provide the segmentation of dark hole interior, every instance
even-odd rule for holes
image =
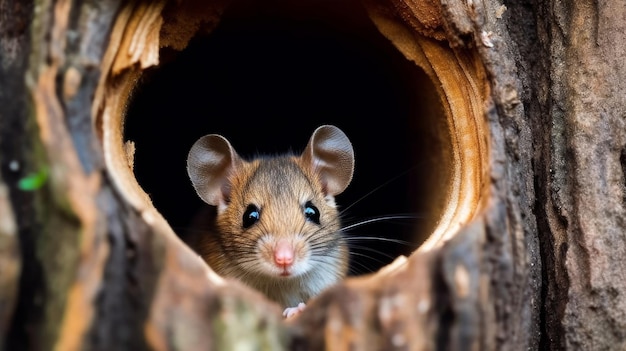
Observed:
[[[186,173],[186,158],[191,145],[201,136],[211,133],[223,134],[243,158],[261,154],[274,154],[302,150],[314,129],[321,124],[334,124],[343,130],[353,143],[356,161],[354,178],[347,190],[336,199],[341,209],[347,209],[342,216],[345,225],[381,216],[400,215],[417,216],[412,219],[385,220],[353,228],[346,232],[347,237],[367,237],[403,240],[405,244],[380,240],[351,240],[351,274],[359,274],[377,270],[399,255],[411,253],[431,231],[437,218],[428,202],[434,192],[443,187],[438,176],[440,112],[432,83],[423,72],[403,56],[378,32],[359,3],[324,1],[251,1],[235,3],[226,11],[219,26],[209,35],[196,36],[182,53],[161,50],[162,64],[157,68],[146,71],[135,91],[128,107],[125,125],[125,139],[136,142],[135,173],[139,183],[175,231],[182,237],[190,230],[192,218],[205,205],[196,194]]]

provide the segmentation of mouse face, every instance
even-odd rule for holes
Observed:
[[[225,276],[236,278],[261,291],[277,302],[290,305],[305,301],[344,277],[347,271],[348,253],[347,246],[340,230],[341,225],[333,196],[344,190],[351,179],[353,170],[353,150],[346,136],[335,126],[322,126],[315,131],[302,155],[257,159],[250,162],[243,161],[223,136],[209,135],[201,138],[189,152],[188,171],[199,196],[209,204],[217,207],[217,215],[213,224],[213,230],[203,235],[194,248],[215,271]]]

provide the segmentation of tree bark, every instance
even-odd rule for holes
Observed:
[[[623,258],[626,253],[626,233],[624,223],[624,162],[626,99],[622,93],[625,86],[624,61],[626,50],[623,45],[616,45],[624,40],[626,5],[618,2],[606,3],[581,2],[570,6],[555,5],[538,9],[538,38],[541,46],[542,68],[549,75],[533,86],[539,106],[539,115],[533,116],[539,125],[549,115],[550,133],[537,143],[542,153],[538,159],[536,173],[543,174],[537,193],[542,201],[539,208],[542,214],[540,224],[547,235],[541,235],[542,252],[545,257],[547,274],[545,334],[556,336],[545,341],[552,347],[565,347],[571,349],[623,349],[626,345],[626,282],[623,278],[625,265]]]
[[[626,349],[626,226],[625,219],[626,179],[626,5],[623,1],[593,2],[476,2],[388,0],[363,2],[373,23],[407,58],[423,69],[434,82],[450,127],[450,185],[439,227],[421,248],[375,274],[349,279],[314,299],[296,320],[283,321],[278,307],[250,289],[216,276],[176,235],[132,179],[132,164],[122,144],[123,105],[143,69],[158,64],[162,46],[181,51],[198,31],[213,31],[226,4],[221,1],[33,1],[0,0],[0,344],[7,350],[150,349],[175,350],[252,348],[312,350],[325,349],[481,349],[576,349],[593,350]]]

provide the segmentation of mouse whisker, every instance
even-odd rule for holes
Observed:
[[[366,258],[372,261],[374,261],[382,265],[386,264],[386,262],[380,260],[366,254],[361,253],[357,252],[350,252],[350,256],[357,256]]]
[[[364,263],[356,260],[352,260],[349,267],[349,271],[348,271],[350,275],[359,275],[365,273],[370,273],[372,272],[376,269]]]
[[[316,265],[316,269],[310,271],[309,275],[313,275],[313,272],[315,272],[315,275],[319,275],[323,274],[324,278],[328,278],[329,275],[337,280],[341,279],[344,275],[335,269],[337,263],[326,259],[314,259],[309,260]],[[341,260],[341,257],[332,257]]]
[[[365,194],[340,211],[338,215],[341,215],[360,202],[369,196],[397,180],[407,175],[416,169],[421,166],[422,162],[420,162],[402,172],[386,181]]]
[[[258,262],[257,258],[255,257],[252,257],[248,258],[239,258],[236,260],[240,263],[254,263]]]
[[[321,237],[328,235],[328,226],[322,226],[320,227],[314,231],[305,235],[304,238],[307,241],[317,241],[318,238]]]
[[[362,240],[372,240],[390,242],[408,246],[415,246],[416,244],[408,241],[397,239],[380,237],[370,236],[346,236],[345,238],[348,243],[361,241]]]
[[[391,260],[395,259],[395,257],[384,252],[380,250],[375,249],[365,246],[356,245],[352,246],[351,244],[351,248],[353,248],[357,250],[359,250],[371,252],[387,258]],[[352,251],[350,252],[354,252],[356,251]]]
[[[342,228],[345,231],[358,227],[369,224],[379,222],[391,220],[406,219],[412,219],[421,218],[420,216],[414,215],[387,215],[389,216],[384,216],[376,217],[368,219],[355,223],[346,226]]]
[[[319,240],[312,242],[309,243],[309,248],[313,250],[318,249],[327,249],[329,245],[338,243],[339,240],[333,239],[329,239],[325,240]]]
[[[343,239],[343,238],[339,236],[335,237],[326,237],[322,236],[316,240],[309,240],[309,247],[313,249],[317,248],[321,248],[323,249],[328,248],[329,245],[336,244],[340,243]]]

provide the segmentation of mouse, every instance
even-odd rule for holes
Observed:
[[[347,242],[342,231],[340,216],[334,197],[343,192],[352,180],[354,169],[354,151],[351,143],[343,131],[333,125],[322,125],[314,131],[302,153],[273,156],[261,156],[248,160],[241,157],[226,138],[217,134],[206,135],[197,140],[190,149],[187,160],[187,172],[197,195],[214,210],[205,220],[207,229],[196,235],[191,246],[215,272],[225,277],[234,278],[262,293],[285,308],[284,315],[290,317],[302,311],[306,301],[345,278],[348,271],[349,254]]]

